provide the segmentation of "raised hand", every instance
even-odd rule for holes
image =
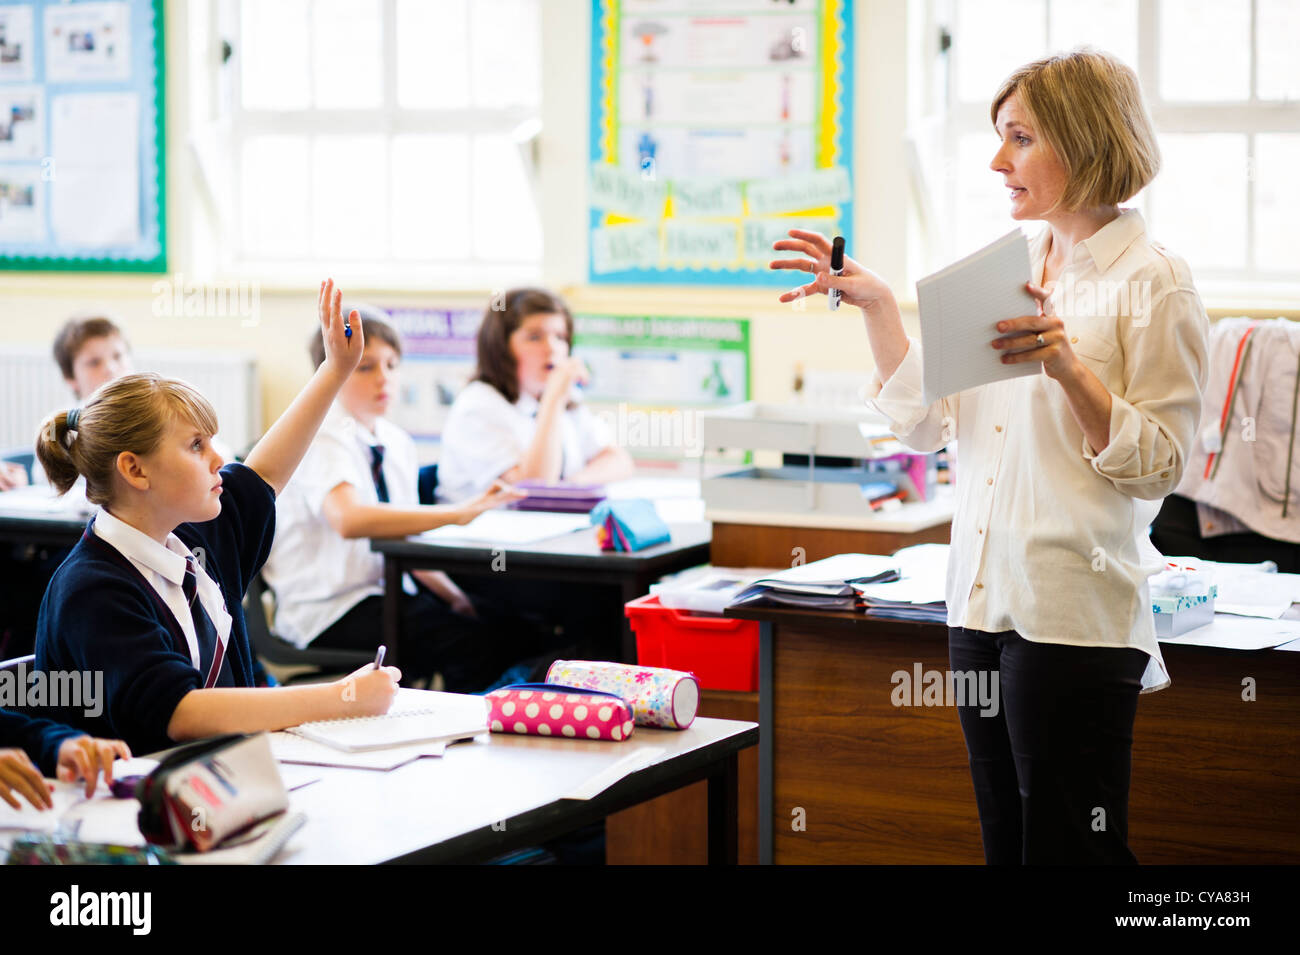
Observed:
[[[364,335],[360,315],[354,308],[346,318],[342,315],[342,292],[335,287],[332,278],[321,283],[318,299],[318,314],[321,323],[325,355],[323,366],[335,371],[343,379],[347,378],[360,362],[364,349]],[[351,335],[347,334],[350,327]]]

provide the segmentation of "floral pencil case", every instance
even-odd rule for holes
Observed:
[[[551,683],[522,683],[502,687],[486,695],[490,705],[489,726],[491,732],[601,740],[624,741],[632,735],[634,727],[632,707],[616,694]]]

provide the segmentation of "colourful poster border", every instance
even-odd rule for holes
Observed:
[[[840,233],[852,248],[853,211],[852,189],[853,177],[853,0],[817,0],[817,14],[820,31],[820,87],[814,161],[816,170],[842,166],[848,173],[850,198],[831,207]],[[613,164],[617,156],[619,51],[620,0],[592,0],[589,162]],[[596,230],[609,223],[610,217],[588,204],[588,281],[594,284],[647,284],[726,285],[780,287],[791,284],[788,275],[763,268],[631,268],[597,273],[593,251]],[[825,218],[825,209],[800,212],[799,218]]]

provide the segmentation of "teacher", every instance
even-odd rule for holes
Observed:
[[[1198,424],[1208,365],[1208,320],[1185,261],[1151,240],[1139,211],[1118,207],[1154,179],[1160,154],[1135,73],[1111,55],[1085,48],[1032,62],[1011,74],[993,98],[990,114],[999,144],[990,166],[1009,187],[1012,219],[1045,221],[1030,247],[1038,314],[1001,320],[989,345],[1005,363],[1042,362],[1042,374],[994,382],[927,404],[922,401],[922,344],[905,333],[895,295],[877,275],[846,257],[843,276],[829,276],[830,244],[823,235],[794,229],[773,248],[806,256],[772,261],[771,268],[815,272],[815,281],[781,296],[783,303],[835,287],[845,302],[861,307],[876,366],[869,399],[904,445],[930,452],[958,440],[956,499],[946,589],[951,669],[961,672],[989,671],[1002,699],[995,716],[982,716],[976,702],[959,707],[988,864],[1136,863],[1126,841],[1132,731],[1139,694],[1170,685],[1156,637],[1146,578],[1164,566],[1147,533],[1160,501],[1178,485]]]

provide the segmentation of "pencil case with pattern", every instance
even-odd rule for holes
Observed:
[[[486,694],[490,705],[489,727],[492,732],[597,740],[624,741],[632,735],[634,727],[633,711],[630,705],[616,694],[551,683],[522,683],[503,687]]]

